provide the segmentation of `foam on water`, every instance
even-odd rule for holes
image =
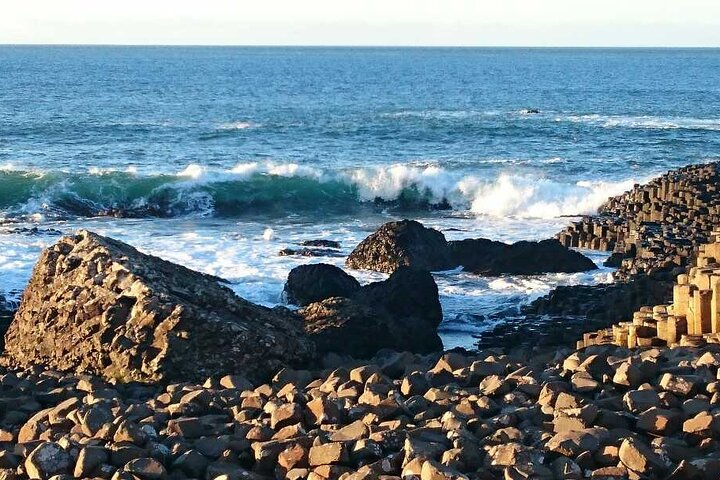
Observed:
[[[703,118],[683,117],[675,116],[665,117],[650,115],[641,115],[637,116],[629,115],[615,115],[588,114],[584,115],[561,115],[556,117],[556,121],[561,122],[583,123],[598,126],[605,128],[624,128],[658,130],[678,129],[720,131],[720,118]]]

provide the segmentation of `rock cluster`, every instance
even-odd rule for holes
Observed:
[[[246,372],[258,380],[286,365],[306,364],[314,355],[314,346],[304,333],[302,322],[287,311],[271,310],[248,302],[238,297],[217,279],[139,252],[126,244],[82,230],[76,235],[63,238],[42,253],[6,337],[5,361],[20,366],[40,364],[63,371],[86,372],[117,380],[150,382],[175,380],[192,381],[220,373]]]
[[[563,350],[533,358],[514,358],[494,349],[470,355],[455,353],[427,356],[399,353],[381,355],[364,364],[357,362],[315,370],[280,370],[269,383],[255,384],[238,375],[207,379],[204,384],[178,383],[163,387],[137,384],[115,385],[91,376],[74,376],[36,368],[24,371],[0,370],[0,390],[4,400],[0,423],[0,474],[5,478],[91,478],[156,480],[182,478],[355,480],[362,479],[481,480],[504,479],[716,479],[720,474],[720,380],[720,347],[631,350],[613,346],[595,346],[579,351]]]
[[[644,307],[633,314],[632,322],[621,322],[607,329],[592,333],[586,333],[579,343],[584,346],[601,343],[612,343],[629,347],[659,345],[701,345],[705,343],[720,343],[720,256],[720,233],[715,232],[711,237],[715,242],[699,246],[695,266],[689,269],[688,273],[679,275],[673,289],[672,303]]]
[[[563,245],[604,251],[612,251],[611,264],[619,267],[618,278],[626,278],[642,273],[652,275],[672,272],[674,268],[688,265],[696,247],[707,242],[713,229],[720,221],[720,161],[706,164],[694,165],[671,171],[641,186],[637,185],[631,190],[619,196],[613,197],[600,207],[596,216],[586,217],[563,230],[557,237]]]
[[[425,353],[441,351],[443,346],[436,330],[442,320],[442,313],[437,286],[429,271],[402,267],[394,271],[387,280],[362,286],[354,278],[335,266],[324,264],[297,266],[290,273],[284,290],[288,298],[303,306],[298,313],[304,320],[305,331],[314,342],[319,353],[335,352],[358,358],[372,357],[378,350],[387,349]]]
[[[386,223],[360,243],[345,261],[349,268],[370,270],[391,273],[401,266],[406,266],[433,271],[452,269],[461,266],[466,270],[474,273],[493,276],[505,274],[531,275],[549,272],[559,272],[570,273],[592,270],[598,268],[591,260],[581,254],[563,246],[553,239],[536,242],[522,241],[511,245],[482,238],[448,242],[442,233],[411,220]]]

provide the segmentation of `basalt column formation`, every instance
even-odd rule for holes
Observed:
[[[578,348],[591,345],[610,343],[631,348],[638,346],[659,346],[663,345],[700,346],[709,343],[720,343],[720,231],[716,231],[710,236],[714,242],[700,246],[695,265],[686,273],[677,276],[677,280],[673,288],[673,302],[669,305],[646,306],[635,312],[631,322],[621,322],[607,329],[585,334],[583,339],[578,342]]]

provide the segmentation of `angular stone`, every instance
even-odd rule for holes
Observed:
[[[44,442],[37,446],[26,459],[24,464],[26,473],[30,479],[47,479],[52,476],[65,473],[69,470],[72,461],[68,452],[57,443],[53,442]]]
[[[333,465],[347,464],[350,460],[349,453],[344,443],[340,442],[332,442],[321,445],[313,446],[309,452],[309,462],[310,466]]]
[[[622,463],[628,468],[640,474],[662,473],[667,468],[661,457],[656,454],[650,447],[638,440],[631,438],[625,438],[619,447],[619,456]]]

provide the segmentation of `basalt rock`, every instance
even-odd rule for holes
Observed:
[[[469,239],[450,243],[450,250],[455,263],[463,266],[465,270],[480,274],[493,276],[505,274],[516,275],[532,275],[544,273],[573,273],[594,270],[598,267],[588,258],[581,254],[565,247],[552,238],[538,242],[522,241],[512,244],[482,239]]]
[[[556,236],[564,246],[614,252],[608,264],[619,267],[617,278],[626,279],[639,274],[655,275],[688,265],[695,253],[697,246],[708,241],[711,233],[720,221],[720,161],[707,164],[693,165],[671,171],[643,185],[638,185],[623,194],[611,198],[600,207],[597,215],[585,217],[569,226]]]
[[[127,244],[86,231],[81,231],[73,236],[65,237],[43,252],[36,266],[17,313],[6,335],[5,362],[22,366],[40,364],[63,371],[91,373],[122,382],[135,381],[144,382],[197,380],[213,375],[240,373],[254,379],[261,379],[283,366],[304,363],[314,355],[314,346],[304,333],[301,321],[287,311],[271,310],[251,303],[237,296],[218,279],[139,252]]]
[[[415,268],[433,271],[448,269],[454,266],[450,256],[446,239],[442,233],[432,228],[427,228],[417,221],[409,220],[390,222],[383,225],[359,244],[346,260],[346,265],[351,268],[372,270],[387,273],[391,273],[402,266],[411,266]]]
[[[4,296],[0,294],[0,351],[4,350],[4,336],[14,316],[17,309],[16,305],[11,302],[6,300]]]
[[[538,242],[524,241],[510,244],[481,238],[447,242],[443,234],[438,231],[411,220],[386,223],[359,244],[347,259],[346,264],[350,268],[374,270],[387,273],[391,273],[401,266],[406,266],[433,271],[454,268],[462,266],[465,270],[484,275],[500,275],[504,274],[529,275],[552,272],[561,273],[569,273],[593,270],[597,268],[591,260],[579,253],[565,247],[553,239]]]
[[[288,302],[296,305],[303,306],[333,297],[352,297],[360,288],[360,283],[341,269],[332,265],[320,263],[295,267],[290,272],[284,290]]]
[[[338,297],[328,298],[305,307],[298,312],[305,320],[307,333],[315,342],[319,352],[336,352],[367,359],[383,348],[421,353],[428,353],[442,350],[442,343],[437,333],[437,328],[443,318],[436,283],[429,272],[405,267],[397,270],[385,281],[372,283],[360,289],[349,298]]]

